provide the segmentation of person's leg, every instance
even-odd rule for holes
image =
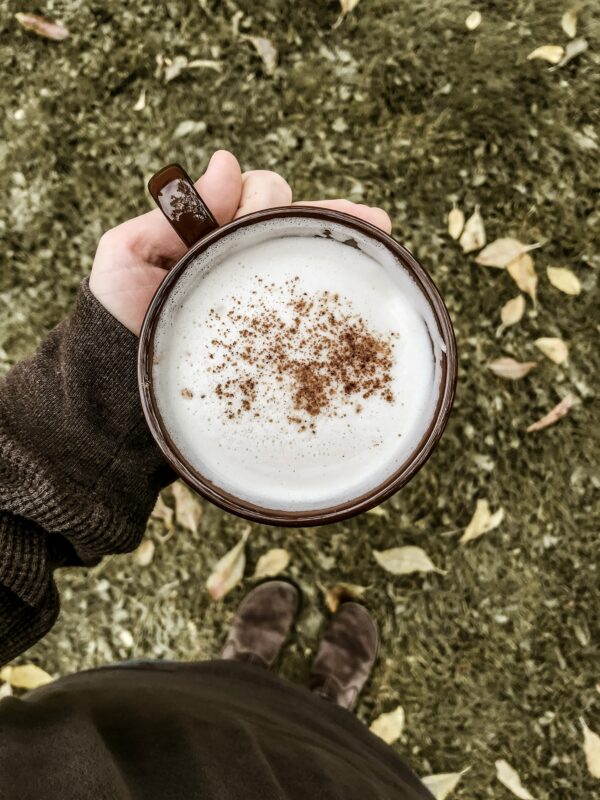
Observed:
[[[279,580],[271,580],[260,585],[251,591],[243,600],[237,612],[229,632],[226,643],[221,655],[222,659],[243,661],[269,668],[273,665],[288,635],[300,605],[300,593],[291,583]]]
[[[379,639],[376,623],[364,607],[354,602],[348,602],[343,604],[331,620],[327,627],[312,666],[311,677],[311,689],[323,697],[349,710],[353,709],[356,704],[358,697],[370,674],[377,655]]]

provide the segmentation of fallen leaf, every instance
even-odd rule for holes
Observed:
[[[535,800],[529,791],[522,786],[520,778],[517,772],[504,759],[500,759],[495,762],[497,778],[505,787],[521,800]]]
[[[484,223],[477,206],[472,216],[466,222],[461,236],[459,242],[464,252],[467,253],[479,249],[485,245],[486,239]]]
[[[538,431],[546,428],[554,424],[567,414],[573,406],[575,402],[574,396],[569,394],[558,403],[553,409],[540,419],[529,426],[526,430],[528,433]]]
[[[145,538],[133,554],[134,562],[139,566],[144,567],[148,566],[152,561],[155,553],[155,543],[150,539]]]
[[[534,341],[535,346],[546,356],[555,363],[558,364],[564,363],[568,357],[568,347],[562,339],[551,337],[542,337]]]
[[[160,495],[159,495],[151,515],[152,518],[161,520],[165,523],[165,527],[169,530],[173,529],[173,521],[174,513],[172,508],[165,503]]]
[[[287,550],[280,548],[274,548],[259,557],[253,577],[256,578],[271,577],[275,576],[285,570],[290,561],[290,555]]]
[[[566,35],[573,39],[576,36],[577,28],[577,12],[573,9],[569,9],[562,15],[561,24],[562,29]]]
[[[517,323],[522,319],[525,309],[525,299],[520,293],[518,296],[506,302],[503,306],[500,313],[502,323],[506,328]]]
[[[403,733],[405,721],[405,713],[403,707],[399,706],[391,712],[384,713],[374,720],[370,726],[369,730],[389,745],[398,740]]]
[[[365,513],[377,517],[389,518],[389,513],[386,509],[381,506],[377,506],[369,510]]]
[[[581,283],[575,274],[567,268],[547,267],[547,275],[551,284],[562,292],[569,295],[576,296],[580,294],[581,290]]]
[[[448,233],[455,241],[459,238],[463,230],[465,222],[465,217],[463,212],[458,207],[454,206],[448,214]]]
[[[580,718],[584,736],[583,748],[589,773],[596,779],[600,779],[600,736],[590,729],[583,718]]]
[[[186,65],[186,69],[196,69],[201,68],[214,70],[216,72],[222,72],[222,66],[221,62],[209,59],[196,59],[191,61]]]
[[[471,31],[475,30],[481,24],[482,20],[482,14],[478,11],[473,11],[466,17],[465,24],[468,30]]]
[[[457,773],[442,773],[423,777],[421,780],[431,793],[436,800],[446,800],[450,793],[456,788],[462,777],[471,768],[467,768]]]
[[[31,690],[42,686],[51,682],[55,679],[42,669],[34,664],[26,664],[17,666],[6,666],[0,670],[0,679],[7,682],[13,687]]]
[[[354,9],[358,4],[360,0],[340,0],[340,5],[342,17],[346,15]]]
[[[178,124],[173,134],[173,139],[178,139],[193,134],[202,133],[206,132],[207,127],[205,121],[196,121],[187,119],[189,120],[184,120]]]
[[[540,243],[528,245],[509,237],[505,237],[497,239],[485,247],[478,255],[475,260],[479,265],[494,267],[503,269],[522,255],[530,251],[539,247]]]
[[[248,36],[247,39],[251,42],[262,61],[268,75],[272,75],[276,69],[278,56],[278,51],[270,40],[264,37],[260,37]]]
[[[522,378],[530,372],[537,364],[537,362],[519,362],[512,358],[508,357],[501,357],[488,364],[488,368],[499,377],[510,380],[517,380]]]
[[[171,82],[173,80],[188,66],[188,58],[182,55],[178,55],[172,59],[164,58],[164,77],[165,83]]]
[[[214,600],[220,600],[240,582],[243,576],[246,562],[245,549],[246,542],[250,533],[250,528],[247,528],[239,542],[227,553],[217,563],[207,581],[206,586],[209,593]]]
[[[459,541],[461,545],[478,538],[496,528],[500,525],[504,517],[504,512],[503,508],[499,508],[496,512],[492,513],[487,499],[479,499],[476,504],[476,508],[472,518]]]
[[[554,67],[550,69],[554,70],[561,68],[567,64],[573,59],[584,52],[588,49],[588,42],[583,38],[573,39],[573,40],[567,44],[564,52],[564,56],[560,62]]]
[[[12,687],[7,681],[0,686],[0,700],[5,697],[9,697],[13,695]]]
[[[544,45],[533,50],[527,57],[528,60],[537,59],[544,60],[553,64],[558,64],[563,57],[565,51],[563,47],[558,45]]]
[[[138,112],[144,110],[146,103],[146,94],[145,89],[142,89],[137,101],[133,107],[133,110]]]
[[[336,612],[343,601],[358,599],[363,596],[368,589],[368,587],[347,583],[341,583],[329,588],[325,590],[325,602],[328,608],[332,613]]]
[[[180,480],[173,484],[172,489],[175,502],[175,515],[178,524],[192,532],[196,532],[202,511],[202,508],[197,496],[184,484]]]
[[[61,41],[65,39],[70,35],[68,30],[61,24],[38,15],[25,13],[16,13],[15,17],[21,26],[27,30],[35,33],[40,36],[56,41]]]
[[[415,546],[404,546],[389,549],[384,551],[373,551],[374,556],[379,565],[389,572],[395,575],[406,575],[418,572],[424,573],[435,572],[442,574],[446,574],[446,572],[436,567],[422,548]]]
[[[513,279],[520,290],[529,295],[535,305],[537,301],[537,285],[538,279],[535,270],[533,260],[529,253],[525,253],[514,261],[508,264],[506,268],[509,274]]]

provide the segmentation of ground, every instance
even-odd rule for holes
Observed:
[[[144,182],[157,167],[176,158],[198,175],[215,147],[232,148],[245,168],[276,168],[291,182],[296,197],[345,196],[387,208],[396,234],[427,267],[450,307],[461,357],[457,399],[447,432],[432,458],[411,484],[385,505],[388,516],[365,516],[327,528],[291,531],[253,526],[248,548],[250,573],[258,556],[271,546],[287,547],[292,555],[290,571],[307,593],[303,618],[282,663],[283,675],[302,680],[326,613],[321,588],[343,580],[370,586],[365,598],[383,631],[380,660],[357,711],[365,722],[401,703],[406,711],[406,730],[395,746],[421,775],[472,767],[453,796],[475,800],[511,796],[495,779],[495,759],[506,758],[537,800],[590,798],[599,784],[588,775],[581,745],[580,716],[600,732],[598,621],[599,440],[594,380],[600,372],[598,278],[600,259],[592,247],[600,219],[592,191],[597,186],[600,28],[591,3],[579,2],[578,34],[589,41],[589,49],[558,70],[526,55],[539,45],[568,43],[559,21],[567,6],[560,0],[364,0],[335,28],[339,5],[334,0],[117,2],[0,0],[0,58],[3,68],[0,229],[0,363],[4,369],[33,349],[44,333],[67,313],[103,230],[150,206]],[[197,533],[180,530],[164,543],[158,521],[148,527],[158,549],[150,567],[138,567],[131,556],[113,557],[88,572],[59,575],[63,611],[54,631],[24,656],[56,674],[130,657],[207,658],[216,655],[231,616],[251,581],[247,580],[220,603],[211,602],[203,585],[214,562],[236,542],[245,524],[205,503]],[[529,302],[522,322],[499,333],[499,309],[517,290],[505,271],[478,266],[446,233],[446,216],[454,201],[468,213],[479,204],[490,240],[509,235],[544,245],[534,256],[540,280],[538,309]],[[375,564],[372,551],[403,544],[419,544],[446,573],[394,578]],[[63,21],[72,33],[65,42],[49,42],[21,30],[12,16],[17,11],[38,11]],[[499,528],[464,547],[457,542],[480,497],[506,512]],[[527,378],[505,382],[485,368],[490,359],[504,355],[541,362]],[[562,422],[534,435],[525,429],[569,391],[579,403]],[[547,266],[570,267],[580,278],[584,291],[575,298],[559,292],[546,279]],[[569,362],[559,367],[541,355],[532,342],[540,336],[561,336],[570,346]],[[268,36],[279,53],[274,71],[262,62],[248,36]],[[164,58],[213,61],[213,65],[188,67],[166,83]],[[482,24],[470,33],[464,21],[474,8],[482,12]],[[177,139],[173,133],[184,119],[202,123]],[[144,91],[145,108],[133,108]]]

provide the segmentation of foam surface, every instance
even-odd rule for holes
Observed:
[[[350,500],[377,486],[411,455],[431,420],[437,399],[442,345],[430,310],[417,285],[385,248],[353,232],[353,247],[342,242],[350,236],[346,228],[308,219],[294,219],[243,228],[232,247],[230,240],[217,242],[188,267],[162,310],[155,339],[154,385],[158,406],[166,426],[182,455],[209,480],[240,498],[273,510],[315,510]],[[298,417],[290,391],[271,374],[251,374],[257,386],[250,412],[231,414],[217,388],[229,379],[239,380],[240,368],[250,375],[253,365],[226,363],[215,373],[215,365],[223,363],[210,320],[218,320],[228,342],[239,341],[244,324],[232,312],[255,304],[257,296],[274,319],[282,315],[282,303],[292,287],[309,298],[335,292],[352,315],[361,319],[372,333],[390,342],[392,355],[391,382],[392,401],[376,393],[366,399],[342,394],[333,398],[327,412],[314,416],[300,414],[312,424],[304,428],[289,421]]]

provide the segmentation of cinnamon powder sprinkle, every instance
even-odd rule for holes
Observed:
[[[248,412],[260,417],[261,407],[268,407],[270,392],[280,400],[282,393],[288,393],[290,410],[288,422],[303,430],[316,431],[315,422],[319,416],[342,414],[350,408],[359,414],[363,408],[360,401],[376,396],[392,404],[391,373],[394,362],[392,343],[395,334],[384,336],[371,331],[364,320],[353,312],[350,302],[338,294],[325,291],[308,295],[298,289],[299,278],[295,277],[279,287],[256,278],[261,290],[242,308],[239,302],[229,311],[222,314],[211,308],[208,323],[209,357],[216,360],[209,371],[224,378],[214,389],[216,396],[225,403],[227,416],[231,419]],[[266,294],[271,297],[281,295],[277,313],[260,298]]]

